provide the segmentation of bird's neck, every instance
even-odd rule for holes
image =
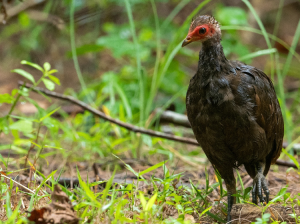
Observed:
[[[228,74],[231,70],[232,72],[232,68],[225,56],[223,50],[222,46],[219,41],[213,42],[206,42],[208,41],[204,42],[201,50],[199,56],[198,70],[196,74],[201,81],[203,87],[204,86],[208,84],[208,83],[213,77],[218,76],[224,74]]]

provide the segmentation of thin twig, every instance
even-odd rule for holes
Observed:
[[[51,91],[38,87],[34,87],[33,85],[29,84],[24,84],[24,82],[19,82],[19,85],[24,85],[27,88],[31,88],[34,92],[40,93],[40,92],[48,96],[59,99],[68,101],[81,107],[99,117],[110,122],[122,127],[130,131],[143,134],[175,141],[188,144],[199,146],[198,142],[194,139],[176,136],[171,135],[160,132],[142,128],[121,121],[116,119],[114,119],[108,116],[102,112],[94,108],[83,102],[78,100],[71,96],[67,96],[56,92]]]
[[[21,184],[17,182],[11,178],[6,176],[6,175],[1,174],[1,176],[8,179],[12,181],[23,188],[34,194],[36,192],[32,190]]]

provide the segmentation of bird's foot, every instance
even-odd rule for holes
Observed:
[[[257,199],[258,197],[260,202],[264,202],[268,203],[269,201],[269,194],[268,183],[265,177],[262,173],[258,172],[253,181],[252,198],[252,202],[256,204],[258,203]],[[266,196],[264,199],[263,195],[263,191],[264,192]]]

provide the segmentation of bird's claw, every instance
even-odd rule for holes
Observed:
[[[258,173],[254,179],[253,181],[252,198],[252,202],[256,204],[258,203],[257,198],[259,198],[259,201],[263,203],[264,202],[268,203],[269,201],[269,191],[268,187],[267,180],[266,180],[264,175],[260,173]],[[263,195],[263,191],[264,192],[266,196],[264,199]]]

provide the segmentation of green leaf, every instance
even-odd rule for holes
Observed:
[[[138,177],[140,176],[139,173],[138,173],[135,171],[133,169],[129,164],[125,164],[126,168]]]
[[[211,205],[210,207],[206,209],[202,212],[201,213],[199,217],[200,218],[201,217],[206,213],[213,207]]]
[[[43,78],[42,80],[47,89],[50,89],[48,90],[53,91],[55,89],[55,85],[54,82],[53,82],[50,80]]]
[[[102,50],[103,50],[104,47],[102,46],[97,45],[99,44],[87,44],[76,48],[76,54],[77,56],[92,52],[98,52]],[[72,52],[68,52],[67,55],[68,57],[72,57]]]
[[[2,155],[0,153],[0,159],[6,168],[7,168],[7,164],[4,159]],[[1,184],[1,183],[0,182],[0,184]]]
[[[204,201],[206,201],[204,197],[203,197],[201,193],[193,183],[191,182],[192,187],[193,187],[196,192],[196,196],[199,197]]]
[[[243,199],[246,200],[249,192],[252,190],[252,187],[249,187],[245,189],[244,192]]]
[[[13,98],[10,94],[6,93],[4,94],[0,94],[0,103],[5,103],[12,104],[14,101],[14,96]]]
[[[155,202],[157,197],[157,193],[155,193],[148,202],[145,208],[146,211],[150,211],[152,207]]]
[[[42,187],[43,187],[46,182],[52,178],[57,171],[58,170],[55,170],[53,171],[45,178],[43,180],[40,184],[35,190],[35,194],[38,195],[38,193]]]
[[[141,172],[138,174],[141,176],[145,174],[158,168],[166,163],[168,161],[163,161],[159,163],[153,166],[152,166]]]
[[[48,114],[41,118],[40,119],[39,121],[41,122],[42,121],[46,118],[50,116],[58,110],[61,108],[59,107],[50,112]]]
[[[281,199],[286,192],[287,191],[287,187],[285,187],[281,189],[278,193],[275,198],[274,198],[268,203],[273,203],[279,200],[280,200],[280,197]]]
[[[146,200],[142,192],[140,191],[139,190],[140,200],[144,211],[145,210],[146,212],[146,204],[147,206]]]
[[[221,177],[219,173],[220,172],[215,172],[216,175],[219,183],[220,189],[220,193],[221,197],[222,197],[224,193],[223,192],[222,178]]]
[[[29,73],[21,69],[15,69],[10,72],[13,72],[18,73],[20,75],[24,77],[33,83],[35,83],[35,80],[33,76]]]
[[[0,196],[1,196],[7,192],[9,188],[7,184],[3,182],[0,182],[0,191],[1,195]]]
[[[247,23],[247,14],[245,10],[241,8],[237,7],[222,7],[216,11],[215,15],[220,24],[225,25],[246,25]]]
[[[50,63],[46,62],[45,62],[43,66],[45,71],[49,71],[51,68],[51,67]]]
[[[241,189],[243,193],[244,191],[244,187],[242,179],[237,169],[236,172],[239,179],[241,185]]]
[[[14,210],[11,216],[10,217],[8,216],[9,218],[6,223],[14,223],[18,224],[21,223],[25,223],[23,222],[24,220],[19,219],[17,223],[16,221],[17,216],[18,217],[21,212],[20,210],[19,210],[22,204],[21,201],[19,201],[18,206],[14,208]]]
[[[33,122],[29,120],[20,120],[15,122],[9,126],[10,130],[15,130],[25,133],[31,133],[33,130]]]
[[[7,192],[6,197],[6,213],[7,217],[11,217],[12,215],[11,203],[10,196],[9,192]]]
[[[128,40],[128,38],[125,39],[121,37],[114,34],[115,35],[103,36],[97,39],[96,43],[98,46],[98,48],[103,47],[110,49],[112,53],[115,58],[120,58],[123,56],[127,56],[132,57],[136,55],[132,52],[136,52],[135,45],[133,42]],[[150,49],[143,46],[139,46],[138,56],[140,57],[142,61],[145,61],[149,58],[150,54]]]
[[[24,12],[22,12],[18,15],[18,19],[21,26],[25,28],[29,26],[30,24],[30,16],[29,18],[28,13]]]
[[[43,72],[44,71],[42,67],[34,63],[29,62],[25,60],[23,60],[22,59],[21,64],[25,64],[35,68],[38,70],[42,71]]]
[[[151,136],[145,135],[143,135],[141,136],[143,141],[147,146],[151,148],[153,146],[152,141],[152,140]]]
[[[131,119],[132,117],[132,111],[126,95],[122,88],[121,87],[117,82],[113,82],[113,84],[120,97],[121,98],[127,114],[128,118]]]
[[[298,161],[290,154],[284,149],[282,149],[283,153],[287,155],[295,164],[297,166],[298,170],[300,170],[300,166]]]
[[[101,205],[96,198],[95,195],[90,189],[88,185],[88,184],[83,181],[79,172],[78,167],[77,169],[77,175],[79,182],[79,183],[81,187],[84,191],[87,197],[93,202],[98,206],[96,207],[101,207]]]
[[[56,77],[52,75],[49,74],[48,77],[49,79],[58,85],[60,85],[60,80]],[[52,71],[53,71],[53,70],[52,69]]]
[[[102,198],[101,196],[102,200],[102,202],[103,206],[106,200],[107,200],[107,196],[112,185],[113,180],[116,172],[116,170],[115,168],[113,173],[114,174],[112,174],[110,179],[108,180],[105,188],[102,192]]]
[[[227,222],[220,217],[208,211],[205,212],[205,213],[212,218],[220,222],[221,223],[225,223]]]
[[[47,74],[49,75],[55,73],[59,72],[57,71],[59,70],[53,69],[49,71],[48,72]]]

